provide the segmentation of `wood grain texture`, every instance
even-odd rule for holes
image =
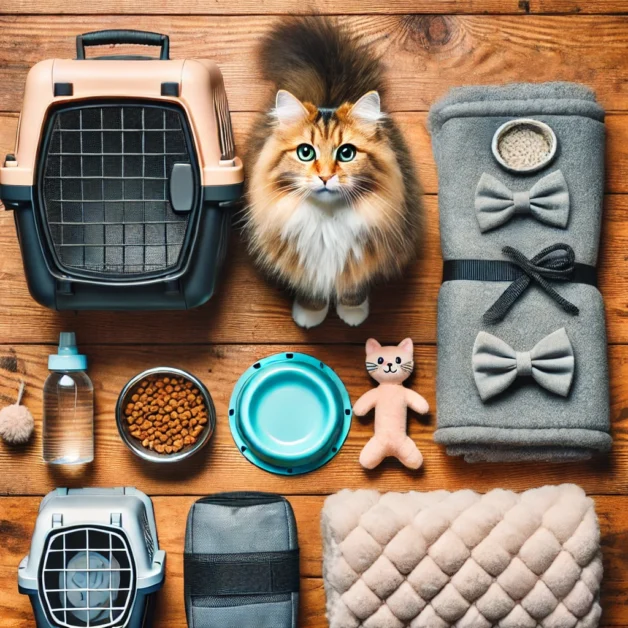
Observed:
[[[29,550],[30,540],[40,500],[36,498],[0,498],[0,530],[10,539],[0,556],[0,613],[3,628],[26,628],[32,625],[31,612],[28,597],[16,595],[17,565]],[[596,508],[601,526],[605,574],[602,598],[604,613],[601,628],[628,625],[628,593],[624,584],[628,579],[628,566],[625,547],[628,534],[628,498],[624,496],[596,497]],[[167,553],[167,573],[165,586],[158,596],[158,608],[154,628],[186,628],[183,592],[183,557],[184,537],[187,514],[196,497],[156,497],[154,501],[160,545]],[[295,496],[290,499],[297,521],[301,554],[301,613],[299,625],[305,628],[327,628],[324,614],[325,601],[322,579],[322,545],[319,523],[324,497]]]
[[[158,2],[151,2],[142,7],[142,13],[148,14],[205,15],[252,15],[256,14],[273,15],[298,14],[391,14],[410,13],[447,14],[451,13],[464,14],[522,14],[529,10],[527,5],[517,0],[427,0],[390,0],[383,2],[376,0],[344,0],[341,6],[333,0],[266,0],[262,3],[251,0],[242,0],[238,2],[227,0],[162,0]],[[16,0],[9,5],[0,7],[0,13],[23,14],[134,14],[138,12],[138,4],[129,0],[110,0],[105,3],[86,3],[81,0]],[[573,13],[573,8],[568,6],[566,10]]]
[[[545,13],[588,14],[624,14],[628,13],[628,7],[624,0],[529,0],[529,7],[524,3],[519,3],[522,9],[526,9],[531,13]]]
[[[186,514],[196,497],[224,490],[248,489],[279,492],[290,496],[298,521],[302,558],[301,628],[326,628],[319,517],[325,495],[345,487],[390,490],[474,489],[482,492],[498,486],[518,490],[570,480],[595,495],[603,537],[605,569],[602,627],[628,628],[628,316],[628,55],[628,0],[363,0],[166,0],[86,2],[82,0],[0,0],[0,156],[12,151],[25,78],[30,67],[42,59],[73,56],[76,34],[104,28],[138,28],[170,34],[173,58],[210,58],[218,62],[224,73],[238,145],[244,147],[254,111],[261,108],[271,88],[259,79],[254,47],[279,14],[294,13],[340,14],[339,20],[375,46],[388,68],[391,110],[407,138],[420,172],[426,196],[427,228],[422,257],[401,281],[375,292],[370,320],[360,329],[349,329],[332,314],[322,327],[306,333],[291,321],[289,298],[258,277],[235,233],[222,284],[213,301],[198,310],[182,313],[54,313],[36,305],[27,292],[11,212],[0,212],[0,406],[13,402],[19,379],[27,382],[26,402],[36,417],[36,439],[24,448],[9,448],[0,441],[0,575],[0,625],[4,628],[29,628],[34,624],[28,598],[17,595],[16,566],[27,552],[40,498],[55,486],[92,486],[134,485],[154,496],[161,545],[168,553],[168,577],[159,601],[156,628],[184,628],[182,550]],[[436,301],[441,271],[437,208],[437,179],[426,122],[428,108],[454,85],[571,79],[592,86],[607,111],[607,192],[599,277],[607,308],[614,448],[610,456],[589,462],[563,465],[471,465],[448,457],[432,440],[435,418]],[[363,342],[370,334],[390,342],[411,334],[417,343],[417,372],[411,383],[431,404],[432,414],[424,420],[410,418],[410,433],[425,455],[425,469],[413,473],[388,460],[373,473],[361,470],[358,454],[372,433],[372,421],[354,419],[347,442],[332,463],[308,476],[284,478],[268,474],[248,463],[233,444],[228,425],[229,396],[240,374],[252,363],[273,352],[301,350],[315,355],[337,370],[354,400],[372,385],[363,368]],[[132,374],[156,364],[179,366],[197,374],[208,385],[216,405],[219,423],[210,445],[188,463],[167,469],[139,461],[119,440],[113,412],[118,393]],[[41,460],[41,398],[47,359],[61,330],[74,329],[90,360],[90,373],[96,388],[96,459],[92,465],[74,469],[46,467]]]
[[[628,16],[548,16],[373,15],[369,16],[340,16],[340,21],[372,45],[388,67],[390,88],[389,111],[426,111],[435,100],[456,85],[529,81],[567,80],[585,83],[594,88],[601,103],[609,110],[628,110],[628,91],[624,87],[628,66],[625,43],[628,38]],[[208,58],[216,61],[224,73],[231,109],[235,111],[257,111],[263,106],[269,87],[262,82],[257,69],[255,49],[260,38],[277,18],[265,16],[57,16],[52,20],[47,16],[12,16],[0,16],[0,111],[16,111],[20,109],[25,76],[29,68],[42,59],[74,56],[74,37],[83,32],[107,28],[132,28],[169,33],[171,40],[172,56],[176,58]]]
[[[441,266],[436,197],[428,196],[425,200],[427,227],[420,260],[409,268],[402,279],[374,291],[369,319],[359,328],[349,328],[332,312],[322,326],[309,330],[300,329],[292,322],[290,297],[266,283],[253,267],[237,234],[233,234],[228,262],[219,290],[206,306],[185,313],[185,325],[180,312],[165,312],[149,317],[140,312],[53,312],[36,304],[30,296],[25,282],[21,257],[10,212],[0,212],[0,276],[3,286],[0,295],[1,338],[8,343],[54,343],[61,328],[73,328],[85,342],[108,343],[247,343],[362,343],[368,335],[385,335],[389,340],[411,335],[418,344],[434,343],[436,339],[436,300],[441,279]],[[602,248],[599,263],[599,284],[606,301],[609,342],[615,344],[628,342],[628,327],[625,323],[628,315],[628,223],[624,220],[628,209],[628,195],[607,196]],[[164,329],[172,330],[170,334],[163,334]]]
[[[427,127],[427,114],[423,112],[400,112],[392,115],[403,133],[409,147],[420,178],[423,191],[427,194],[436,194],[438,190],[437,170],[433,155],[430,137]],[[607,134],[606,143],[606,193],[623,194],[628,193],[628,114],[609,114],[606,119]],[[0,114],[0,160],[7,154],[14,151],[19,114],[13,113]],[[234,112],[232,117],[236,146],[239,154],[243,155],[255,114],[248,112]]]
[[[94,463],[81,468],[46,466],[41,459],[41,390],[48,373],[46,359],[52,347],[29,345],[0,347],[0,403],[10,403],[21,379],[27,382],[25,401],[37,419],[35,439],[25,448],[12,448],[0,443],[0,494],[26,495],[43,493],[57,486],[106,486],[124,477],[124,484],[135,485],[151,494],[171,495],[184,494],[198,495],[225,490],[268,490],[285,494],[328,494],[344,487],[389,490],[422,490],[470,488],[481,490],[501,486],[517,490],[569,480],[581,484],[587,492],[599,494],[624,494],[628,492],[628,346],[610,347],[612,382],[613,455],[588,462],[569,464],[536,464],[532,475],[529,466],[518,464],[470,465],[460,460],[447,457],[442,448],[433,442],[435,395],[435,347],[419,346],[416,350],[417,373],[409,384],[426,397],[433,411],[427,418],[410,417],[409,431],[424,455],[425,466],[417,472],[404,469],[397,461],[389,460],[373,472],[365,472],[358,463],[359,453],[372,434],[372,418],[354,418],[348,440],[334,460],[315,473],[294,477],[281,477],[259,470],[244,458],[233,443],[228,422],[228,412],[231,393],[241,373],[258,360],[271,354],[294,350],[294,345],[217,345],[117,346],[88,345],[79,335],[80,346],[88,353],[90,374],[95,386],[96,412],[96,450]],[[187,369],[205,382],[213,397],[217,413],[217,429],[208,446],[184,464],[166,468],[141,461],[120,440],[115,423],[114,410],[118,394],[127,380],[144,369],[164,364]],[[317,357],[335,370],[344,382],[353,401],[371,387],[372,381],[364,371],[364,350],[362,346],[305,345],[298,350]]]
[[[419,175],[423,191],[427,194],[436,194],[438,190],[437,170],[433,155],[430,136],[427,126],[427,112],[400,112],[392,115],[406,139]],[[609,114],[606,118],[606,193],[623,194],[628,193],[628,114]],[[0,160],[7,154],[14,151],[19,114],[13,113],[0,114]],[[255,114],[250,112],[236,112],[231,115],[238,153],[243,155]]]
[[[163,0],[142,5],[142,12],[146,14],[209,15],[240,15],[259,14],[272,15],[295,14],[398,14],[402,13],[427,14],[583,14],[622,14],[628,12],[625,2],[621,0],[389,0],[385,2],[378,0],[344,0],[341,6],[334,0],[266,0],[262,4],[253,0],[242,0],[236,3],[231,0]],[[14,0],[9,4],[0,6],[0,14],[133,14],[137,12],[138,4],[129,0],[110,0],[106,2],[87,3],[80,0]]]
[[[421,259],[409,269],[403,281],[387,286],[374,294],[372,314],[365,326],[359,329],[348,328],[332,314],[323,327],[308,331],[297,328],[291,321],[289,298],[274,287],[267,285],[252,267],[241,241],[234,235],[225,276],[217,294],[208,305],[186,314],[186,325],[182,328],[177,324],[181,313],[167,313],[148,318],[140,313],[53,313],[35,304],[28,293],[11,212],[0,212],[0,272],[6,289],[0,291],[0,315],[6,323],[3,340],[12,343],[34,342],[43,343],[54,342],[60,327],[70,325],[81,335],[89,336],[90,329],[98,329],[97,342],[169,342],[159,331],[164,326],[177,329],[176,342],[258,342],[261,337],[266,342],[361,342],[367,334],[376,334],[384,324],[391,338],[411,334],[418,343],[433,343],[436,339],[436,297],[440,282],[441,267],[436,197],[428,195],[426,199],[427,227]],[[628,309],[628,261],[625,256],[628,239],[628,230],[624,218],[628,209],[628,199],[619,195],[607,196],[604,236],[600,262],[600,287],[606,299],[610,343],[628,342],[628,328],[624,324]],[[430,195],[437,190],[436,169],[423,113],[400,113],[395,115],[408,140],[425,189]],[[628,115],[610,115],[608,119],[607,161],[609,165],[607,187],[614,192],[628,193]],[[0,156],[14,149],[17,115],[0,115]],[[252,113],[238,113],[233,116],[238,145],[243,146],[252,121]]]

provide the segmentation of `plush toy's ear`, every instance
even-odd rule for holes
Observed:
[[[379,93],[376,91],[370,91],[363,96],[354,104],[349,113],[352,116],[366,122],[376,122],[383,117],[381,110],[381,103]]]
[[[407,352],[412,354],[413,352],[413,342],[411,338],[406,338],[400,343],[399,343],[398,347]]]
[[[366,342],[366,353],[367,355],[371,353],[375,352],[381,349],[381,345],[378,341],[373,338],[369,338]]]
[[[299,99],[286,90],[277,91],[274,115],[281,124],[293,124],[305,119],[309,115],[308,111]]]

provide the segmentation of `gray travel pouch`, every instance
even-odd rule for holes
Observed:
[[[252,492],[235,492],[218,494],[200,499],[193,506],[188,517],[186,532],[184,562],[184,589],[187,620],[189,628],[297,628],[299,589],[299,553],[296,523],[292,509],[287,500],[280,495]]]

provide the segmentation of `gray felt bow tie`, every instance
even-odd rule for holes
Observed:
[[[530,214],[538,220],[555,227],[565,228],[568,222],[570,205],[568,188],[564,177],[561,171],[557,170],[541,179],[528,191],[514,192],[494,177],[486,173],[482,174],[476,189],[475,206],[477,219],[482,233],[500,226],[506,223],[516,214]]]
[[[574,370],[574,356],[573,349],[565,329],[561,328],[541,340],[530,352],[516,352],[504,341],[489,333],[482,331],[477,334],[473,350],[472,364],[475,382],[483,402],[506,390],[520,376],[530,376],[542,387],[554,393],[564,397],[568,395],[572,382]]]

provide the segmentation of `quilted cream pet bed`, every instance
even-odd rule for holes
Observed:
[[[469,490],[379,494],[373,490],[342,491],[327,498],[322,514],[324,553],[324,576],[330,628],[491,628],[592,628],[598,626],[601,611],[599,596],[602,573],[599,529],[593,501],[576,485],[560,485],[530,490],[520,494],[498,489],[482,495]]]

